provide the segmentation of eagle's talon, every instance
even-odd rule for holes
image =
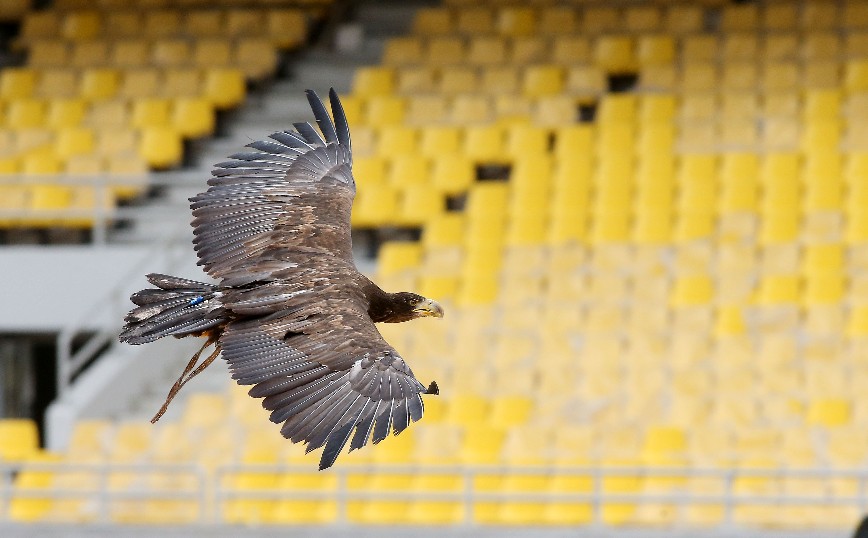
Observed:
[[[429,385],[425,392],[425,394],[430,395],[439,395],[439,387],[436,381],[432,381]]]

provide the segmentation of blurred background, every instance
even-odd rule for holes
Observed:
[[[362,535],[525,532],[583,536],[630,535],[849,536],[868,502],[868,270],[868,1],[468,0],[364,0],[0,0],[0,534],[141,533],[230,534],[243,525],[271,535],[292,526],[318,535],[357,524]],[[212,166],[247,143],[312,118],[303,89],[338,89],[351,124],[358,192],[352,216],[357,264],[387,290],[415,290],[446,305],[446,318],[380,328],[424,382],[438,380],[442,395],[426,398],[426,418],[399,436],[341,458],[333,469],[315,472],[318,457],[284,440],[258,403],[232,384],[221,360],[189,384],[155,427],[148,422],[198,343],[173,339],[138,348],[115,342],[130,293],[145,286],[144,273],[161,272],[202,279],[190,242],[188,197],[203,190]]]

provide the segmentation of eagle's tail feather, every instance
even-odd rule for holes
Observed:
[[[148,281],[157,287],[141,290],[131,296],[132,302],[137,305],[125,318],[126,324],[119,336],[120,341],[135,344],[147,343],[169,335],[179,337],[200,333],[219,326],[225,322],[225,312],[219,301],[219,293],[213,285],[172,276],[157,274],[148,274]]]

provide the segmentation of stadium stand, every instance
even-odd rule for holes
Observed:
[[[409,33],[386,41],[381,64],[359,68],[344,104],[352,126],[358,193],[352,219],[357,229],[421,228],[419,241],[386,241],[377,255],[377,280],[384,289],[414,289],[447,305],[445,320],[381,327],[382,334],[410,360],[417,375],[438,380],[442,395],[426,399],[426,418],[399,436],[343,457],[337,468],[317,474],[315,460],[279,437],[260,406],[239,387],[197,393],[193,382],[181,416],[152,426],[139,422],[79,421],[67,452],[48,455],[7,441],[3,428],[33,429],[25,423],[0,423],[0,461],[26,462],[8,496],[8,519],[19,522],[188,523],[202,521],[255,525],[360,524],[604,525],[614,528],[712,528],[735,524],[752,531],[853,528],[865,509],[868,406],[862,401],[868,256],[867,149],[861,119],[868,109],[868,3],[856,0],[746,3],[660,1],[535,3],[531,6],[456,0],[418,10]],[[165,7],[130,12],[104,0],[97,11],[70,0],[25,17],[19,45],[30,52],[27,66],[0,72],[4,135],[16,149],[0,162],[10,172],[105,171],[114,144],[132,132],[122,149],[152,167],[173,166],[180,158],[177,140],[212,133],[213,109],[231,107],[244,98],[240,80],[272,75],[275,49],[296,46],[304,37],[284,34],[305,11],[266,8],[174,9]],[[39,221],[38,209],[95,202],[86,194],[28,182],[9,186],[0,203],[33,208],[26,218]],[[74,489],[75,499],[16,497],[16,491]],[[45,459],[74,466],[43,471]]]
[[[8,208],[20,210],[25,216],[4,221],[7,227],[42,227],[47,223],[27,217],[26,212],[39,209],[40,192],[26,176],[47,176],[44,181],[55,183],[64,175],[75,179],[82,194],[51,207],[59,217],[50,224],[74,227],[93,225],[76,216],[76,211],[95,213],[94,200],[104,200],[102,216],[110,216],[116,203],[137,196],[145,190],[146,170],[176,168],[183,160],[183,141],[210,136],[215,132],[215,114],[237,106],[245,100],[245,82],[271,78],[276,73],[279,52],[296,49],[305,43],[311,22],[322,15],[320,4],[288,7],[259,2],[240,8],[233,2],[204,4],[163,2],[55,2],[47,9],[27,11],[29,2],[10,2],[6,17],[19,16],[22,28],[13,46],[27,55],[25,65],[0,69],[0,139],[4,140],[0,154],[0,179],[24,188],[24,196]],[[107,188],[92,178],[101,177]]]

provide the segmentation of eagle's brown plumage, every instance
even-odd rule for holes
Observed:
[[[381,337],[374,322],[401,322],[423,316],[443,316],[438,304],[413,293],[386,293],[356,269],[351,250],[350,214],[355,193],[349,127],[335,90],[329,92],[334,122],[315,92],[306,92],[322,136],[309,123],[294,123],[295,130],[273,133],[269,139],[248,144],[252,151],[237,154],[216,166],[207,191],[192,198],[194,241],[200,264],[220,284],[212,285],[164,275],[147,275],[155,288],[140,291],[130,298],[138,306],[129,313],[119,340],[139,345],[167,335],[207,337],[204,347],[192,359],[154,420],[159,418],[176,392],[221,352],[238,384],[251,385],[250,396],[262,398],[273,422],[282,424],[281,433],[292,441],[306,443],[308,451],[325,446],[319,469],[330,467],[348,441],[352,450],[364,446],[371,437],[376,444],[392,431],[397,434],[423,415],[422,394],[438,393],[436,383],[424,387],[398,353]],[[199,354],[212,342],[215,351],[194,370]]]

